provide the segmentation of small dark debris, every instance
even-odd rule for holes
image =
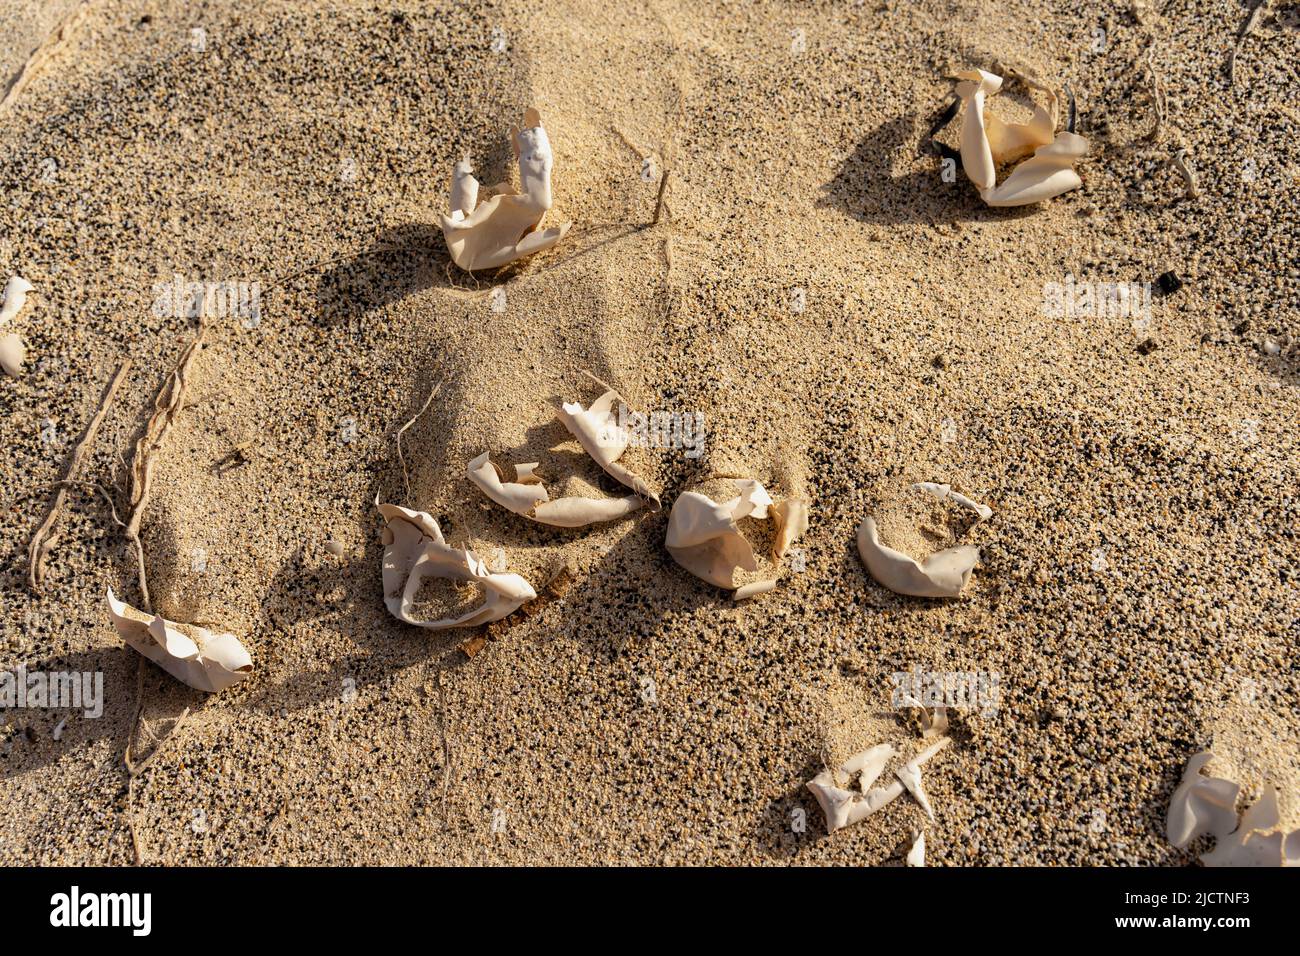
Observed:
[[[1181,289],[1183,285],[1183,282],[1174,271],[1168,271],[1161,274],[1157,279],[1157,286],[1162,294],[1169,295]]]
[[[1148,355],[1159,347],[1155,339],[1151,338],[1147,338],[1137,346],[1137,352],[1143,356]]]
[[[945,355],[939,354],[932,359],[932,365],[937,369],[942,370],[948,368],[948,361]]]
[[[1243,336],[1250,330],[1251,324],[1249,319],[1245,319],[1233,328],[1234,333],[1239,336]]]
[[[138,25],[146,25],[151,24],[153,19],[151,15],[145,14],[139,18]]]

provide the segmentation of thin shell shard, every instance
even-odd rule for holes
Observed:
[[[252,658],[237,637],[227,633],[215,634],[202,626],[178,624],[138,610],[118,600],[110,587],[107,593],[108,606],[116,630],[126,644],[190,687],[210,693],[218,692],[246,678],[253,670]]]
[[[643,479],[617,462],[630,443],[629,431],[620,425],[613,411],[613,405],[618,396],[612,389],[602,395],[585,410],[579,402],[563,403],[558,417],[590,457],[594,459],[606,473],[647,501],[651,511],[660,509],[660,499]]]
[[[738,499],[721,506],[705,495],[695,492],[686,492],[677,498],[671,510],[666,537],[666,547],[676,562],[702,580],[723,588],[735,589],[735,574],[738,570],[757,571],[758,564],[751,545],[736,526],[732,508],[744,499]]]
[[[895,771],[896,775],[923,810],[930,821],[934,822],[934,812],[924,788],[920,768],[906,765]]]
[[[941,738],[902,767],[895,770],[895,775],[924,811],[930,821],[934,822],[934,813],[922,783],[921,766],[950,743],[951,738],[945,736]]]
[[[915,831],[912,840],[912,845],[908,851],[906,857],[906,865],[909,867],[925,867],[925,836],[924,831]]]
[[[1088,148],[1087,139],[1069,132],[1060,132],[1050,145],[1038,148],[1032,157],[1019,165],[999,187],[982,189],[981,197],[988,206],[1007,207],[1032,204],[1049,199],[1081,186],[1083,182],[1073,167],[1080,157],[1086,155]]]
[[[875,523],[871,517],[866,517],[860,525],[857,534],[857,544],[860,555],[872,577],[880,584],[894,592],[910,596],[944,598],[957,597],[969,579],[973,569],[979,560],[979,550],[973,546],[960,546],[935,553],[921,562],[880,543]]]
[[[870,790],[871,785],[880,775],[894,752],[893,746],[882,744],[856,754],[835,770],[824,770],[805,785],[817,800],[825,818],[828,832],[833,832],[866,818],[898,795],[888,796],[886,790]],[[848,789],[855,775],[860,776],[856,790]]]
[[[641,508],[645,501],[635,494],[616,499],[572,497],[551,500],[545,487],[534,473],[538,463],[516,464],[516,481],[506,482],[486,451],[468,464],[468,476],[489,498],[511,511],[540,523],[558,527],[578,527],[623,517]]]
[[[551,186],[553,153],[539,113],[530,107],[525,113],[523,129],[512,128],[511,137],[520,177],[521,191],[507,188],[476,206],[479,188],[468,159],[461,160],[453,171],[449,214],[440,217],[443,234],[454,262],[466,271],[494,268],[547,249],[556,244],[568,231],[570,224],[548,229],[539,229],[547,211],[553,206]]]
[[[410,624],[432,630],[477,626],[503,618],[537,595],[529,583],[518,574],[490,572],[482,560],[471,551],[452,548],[446,544],[436,520],[426,513],[381,503],[378,508],[385,521],[382,575],[386,606],[396,618]],[[479,587],[485,599],[482,604],[457,616],[422,622],[412,615],[414,600],[425,577],[437,577],[470,582]]]
[[[921,482],[911,485],[913,489],[925,492],[940,500],[948,500],[979,515],[981,520],[988,520],[992,515],[992,509],[986,505],[981,504],[958,492],[953,491],[950,485],[945,483]]]
[[[15,333],[6,333],[0,336],[0,367],[10,376],[17,377],[21,375],[26,356],[26,346],[21,337]]]
[[[996,181],[996,165],[985,126],[985,102],[987,97],[999,91],[1002,84],[1002,78],[982,70],[971,70],[958,73],[957,77],[962,81],[957,84],[956,91],[964,103],[965,108],[960,136],[960,152],[963,168],[968,178],[981,190],[992,188]]]
[[[1239,791],[1238,785],[1228,780],[1204,776],[1199,772],[1214,756],[1209,752],[1201,752],[1190,758],[1180,783],[1171,797],[1167,818],[1167,839],[1176,847],[1181,848],[1200,835],[1209,833],[1221,840],[1237,827],[1236,801]]]
[[[811,505],[809,501],[801,499],[785,499],[770,508],[775,525],[776,534],[773,549],[774,563],[779,563],[794,542],[808,529]]]
[[[0,327],[2,327],[15,317],[23,308],[28,293],[34,290],[34,286],[23,277],[15,275],[8,280],[5,287],[3,297],[3,304],[0,308]]]

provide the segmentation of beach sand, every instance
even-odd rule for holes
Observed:
[[[0,864],[388,863],[897,864],[910,832],[925,824],[931,865],[1190,863],[1164,836],[1164,810],[1189,755],[1210,746],[1250,799],[1276,783],[1286,826],[1300,826],[1298,412],[1300,408],[1300,162],[1296,157],[1300,15],[1274,0],[1242,46],[1230,87],[1223,67],[1247,10],[1235,0],[1170,0],[1140,21],[1127,5],[931,0],[853,3],[253,3],[96,0],[0,116],[1,279],[20,273],[37,287],[12,327],[28,341],[28,374],[0,380],[0,667],[103,672],[104,715],[15,709],[0,730]],[[155,306],[172,278],[257,284],[261,317],[214,316],[176,427],[160,455],[142,540],[155,610],[239,635],[257,664],[253,677],[215,696],[188,689],[122,646],[106,613],[105,589],[138,604],[134,556],[96,490],[72,490],[40,594],[27,588],[27,547],[118,364],[132,362],[82,477],[112,488],[121,514],[134,440],[196,323]],[[1013,68],[1072,90],[1090,150],[1079,191],[1023,209],[987,209],[964,176],[946,182],[928,130],[950,100],[954,70]],[[465,478],[465,463],[486,450],[499,465],[541,460],[552,493],[617,494],[554,418],[556,405],[601,393],[584,371],[615,385],[634,407],[705,414],[706,453],[635,447],[624,460],[662,492],[665,509],[590,529],[548,529],[494,507]],[[494,626],[473,658],[459,648],[482,630],[429,633],[397,622],[384,609],[377,499],[429,511],[453,543],[505,561],[539,590],[567,564],[572,585]],[[805,781],[863,748],[889,739],[914,752],[916,730],[891,708],[892,674],[914,670],[997,675],[997,706],[953,715],[953,744],[925,767],[934,823],[907,797],[830,838]],[[725,495],[724,475],[757,477],[778,497],[807,496],[813,520],[775,590],[745,604],[690,576],[662,547],[671,501],[696,487]],[[537,107],[555,150],[553,223],[574,223],[558,247],[493,275],[458,271],[438,229],[453,164],[468,152],[485,184],[513,176],[507,130]],[[958,601],[892,595],[865,574],[853,533],[871,513],[887,541],[915,553],[975,543],[983,560]],[[1183,287],[1151,298],[1150,316],[1046,316],[1046,283],[1150,283],[1172,270]],[[987,522],[907,489],[913,481],[945,481],[993,507]],[[32,42],[2,63],[9,77],[54,22],[19,3],[5,14]],[[132,783],[122,763],[140,708],[139,753],[185,718]],[[1026,88],[1010,83],[992,108],[1028,117]],[[409,494],[394,439],[440,382],[430,409],[403,435]],[[1156,142],[1148,51],[1166,100]],[[1197,199],[1170,160],[1182,148],[1195,164]],[[663,171],[670,171],[660,222],[651,224]]]

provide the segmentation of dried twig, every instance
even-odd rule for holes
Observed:
[[[665,169],[661,177],[656,202],[654,213],[651,225],[656,225],[660,222],[664,201],[665,193],[671,170]]]
[[[605,390],[614,392],[617,397],[626,404],[630,404],[622,393],[616,388],[610,385],[587,370],[582,370],[582,374],[594,382],[602,386]]]
[[[142,610],[152,613],[140,528],[145,510],[150,501],[156,458],[184,406],[192,366],[202,347],[207,331],[207,315],[215,289],[209,287],[199,315],[199,327],[194,339],[182,352],[175,367],[154,400],[154,411],[136,444],[131,465],[130,496],[131,509],[124,534],[136,550],[138,582],[142,598]]]
[[[134,861],[137,866],[144,864],[144,852],[137,828],[134,808],[135,786],[138,777],[161,751],[168,741],[176,737],[190,713],[188,707],[177,717],[168,731],[162,738],[158,738],[149,731],[157,742],[151,751],[141,760],[133,760],[131,746],[140,726],[143,698],[143,675],[145,658],[141,656],[138,677],[136,716],[133,724],[132,737],[128,739],[123,758],[128,774],[127,814],[128,826],[132,842]]]
[[[88,14],[93,4],[93,0],[85,0],[68,15],[39,47],[33,51],[19,72],[10,83],[0,103],[0,112],[9,106],[22,92],[26,86],[46,62],[53,58],[71,36],[75,29]]]
[[[44,563],[49,550],[57,543],[58,537],[53,530],[65,502],[69,485],[77,481],[87,452],[93,443],[99,427],[108,413],[116,393],[130,368],[130,360],[123,362],[105,390],[98,410],[87,426],[81,439],[74,449],[64,481],[60,485],[52,506],[45,519],[32,538],[29,548],[29,586],[33,592],[39,591],[44,579]]]
[[[406,501],[410,501],[410,489],[408,473],[402,450],[402,435],[408,429],[425,413],[442,387],[442,380],[439,380],[434,386],[424,404],[416,414],[397,431],[396,438],[397,452],[403,475],[406,497]]]
[[[1162,135],[1166,112],[1165,98],[1160,77],[1154,63],[1152,46],[1147,48],[1147,65],[1151,83],[1151,96],[1155,113],[1155,124],[1146,137],[1150,142],[1159,142]]]
[[[630,149],[637,154],[638,158],[643,160],[652,154],[653,151],[647,150],[639,145],[617,126],[610,126],[613,131],[623,142]]]
[[[209,287],[200,310],[199,326],[194,339],[182,352],[175,366],[154,401],[154,411],[136,444],[130,470],[130,495],[131,511],[123,533],[135,548],[139,588],[141,592],[143,610],[152,614],[152,605],[148,589],[145,557],[140,535],[140,528],[144,512],[149,502],[156,458],[184,406],[192,366],[203,344],[207,330],[207,318],[215,289]],[[136,711],[122,759],[128,772],[127,818],[136,865],[143,864],[143,850],[136,827],[134,803],[136,778],[170,738],[174,736],[189,713],[188,707],[143,761],[134,762],[130,748],[138,735],[143,709],[143,677],[146,658],[139,656]]]
[[[1188,198],[1196,198],[1200,195],[1197,176],[1186,148],[1180,148],[1174,154],[1171,160],[1186,182]]]
[[[1233,46],[1229,53],[1227,60],[1227,70],[1230,87],[1235,81],[1235,65],[1237,57],[1246,38],[1254,29],[1257,25],[1267,4],[1268,0],[1255,0],[1254,4],[1249,11],[1239,31]]]

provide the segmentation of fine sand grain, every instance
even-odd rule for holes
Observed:
[[[122,864],[134,859],[130,818],[146,863],[895,863],[925,815],[907,799],[828,839],[806,780],[869,745],[915,735],[889,704],[896,671],[981,672],[998,676],[997,707],[953,716],[954,744],[926,766],[929,864],[1187,864],[1162,834],[1166,802],[1190,754],[1211,746],[1250,795],[1276,782],[1286,825],[1300,826],[1298,515],[1300,30],[1293,3],[1273,2],[1238,54],[1231,88],[1224,67],[1246,9],[1234,0],[1169,0],[1143,25],[1121,4],[920,1],[850,3],[390,3],[96,0],[0,117],[0,281],[17,272],[37,287],[14,326],[28,342],[28,374],[0,381],[0,667],[103,672],[104,716],[14,709],[0,728],[0,864]],[[138,601],[134,557],[96,490],[71,490],[40,594],[27,589],[26,550],[108,381],[125,358],[133,365],[82,469],[85,480],[125,488],[133,442],[197,323],[155,310],[156,286],[173,279],[258,283],[261,318],[213,317],[179,421],[160,457],[142,539],[155,611],[240,635],[258,671],[223,694],[205,696],[146,666],[113,633],[103,593]],[[927,132],[952,97],[951,71],[978,66],[1069,84],[1091,149],[1081,189],[1034,208],[986,209],[964,176],[947,183]],[[493,506],[464,476],[470,458],[541,463],[552,495],[619,493],[554,418],[559,401],[591,401],[601,390],[583,372],[614,384],[635,408],[705,413],[706,454],[636,447],[624,461],[662,493],[665,509],[586,529],[549,529]],[[382,600],[377,499],[429,511],[449,537],[542,586],[568,564],[569,589],[494,626],[472,658],[459,645],[483,631],[425,633],[390,618]],[[742,604],[684,572],[662,547],[671,500],[732,474],[813,502],[812,524],[774,591]],[[485,185],[512,176],[507,130],[530,105],[540,109],[555,152],[553,223],[575,224],[556,249],[492,275],[467,276],[451,264],[437,224],[454,162],[470,153]],[[853,542],[862,515],[876,515],[885,541],[912,554],[975,543],[983,557],[961,599],[942,603],[891,595],[866,576]],[[1171,270],[1184,286],[1152,298],[1150,318],[1044,316],[1046,282],[1151,282]],[[9,77],[60,18],[19,3],[1,17],[32,40],[0,63]],[[185,723],[129,788],[122,758],[139,704],[141,753],[189,707]],[[943,481],[993,507],[989,522],[908,489],[914,481]],[[994,104],[1008,118],[1029,116],[1027,89],[1012,82]],[[438,397],[403,437],[409,497],[393,439],[440,382]],[[1166,118],[1152,141],[1151,62],[1159,76]],[[1171,157],[1185,148],[1202,193],[1192,200]],[[430,585],[434,610],[464,595]],[[650,226],[666,169],[661,222]]]

